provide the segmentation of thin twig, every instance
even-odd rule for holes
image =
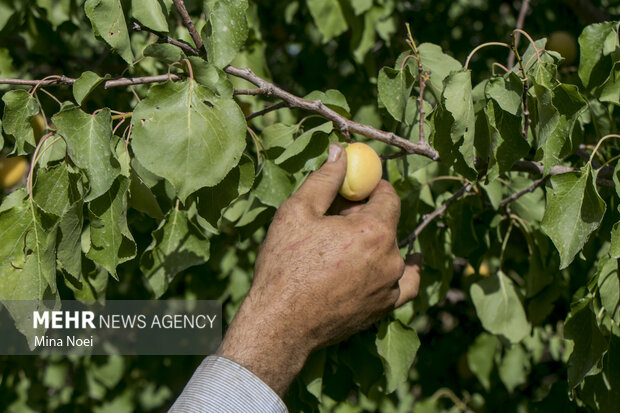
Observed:
[[[158,75],[141,77],[131,78],[122,78],[105,81],[104,88],[105,89],[116,87],[130,86],[132,85],[154,83],[165,82],[171,80],[173,81],[182,79],[184,77],[182,75],[172,74],[166,74],[164,75]]]
[[[522,135],[524,140],[527,142],[528,132],[531,122],[527,98],[529,87],[529,82],[525,68],[521,57],[515,45],[513,43],[512,49],[516,57],[520,67],[520,71],[522,75],[523,87],[522,99],[523,115],[524,118],[523,123]],[[513,30],[513,40],[515,33]]]
[[[188,13],[183,0],[173,0],[177,10],[181,16],[183,20],[184,24],[188,30],[196,46],[199,51],[200,55],[204,55],[204,45],[202,39],[200,35],[196,29],[191,18]]]
[[[399,249],[413,242],[421,233],[432,221],[438,217],[442,216],[450,205],[459,198],[472,189],[472,183],[467,183],[460,189],[456,192],[449,198],[438,208],[434,211],[428,214],[424,215],[422,221],[408,237],[403,240],[399,242]]]
[[[413,38],[409,24],[407,22],[406,26],[408,34],[408,42],[411,47],[414,54],[413,56],[417,62],[419,89],[418,105],[419,121],[419,142],[425,142],[424,123],[425,117],[423,104],[424,102],[424,91],[426,83],[430,77],[430,71],[424,71],[420,54]],[[403,67],[407,59],[406,57],[403,61]]]
[[[246,121],[248,121],[252,119],[266,114],[273,111],[278,110],[287,106],[285,102],[279,102],[279,103],[271,105],[261,110],[252,113],[245,117]]]
[[[499,206],[501,208],[518,199],[522,196],[533,191],[543,184],[549,179],[551,175],[547,175],[534,181],[531,185],[505,198],[500,201]]]
[[[523,29],[525,18],[527,14],[529,8],[530,0],[523,0],[516,25],[515,29]],[[507,67],[511,70],[514,65],[515,54],[512,50],[509,55],[507,63]],[[518,46],[520,38],[520,31],[515,34],[514,40],[515,48]]]
[[[137,22],[133,22],[132,26],[132,30],[137,31],[144,31],[152,33],[160,37],[160,39],[167,43],[171,44],[180,48],[185,52],[191,55],[197,56],[199,55],[199,51],[190,45],[181,41],[171,38],[172,37],[162,35],[142,25]]]

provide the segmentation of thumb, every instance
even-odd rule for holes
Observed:
[[[341,144],[336,142],[332,142],[329,147],[329,153],[328,158],[321,168],[311,174],[290,199],[309,207],[314,215],[321,216],[325,214],[334,200],[344,180],[346,174],[347,164],[345,152]]]

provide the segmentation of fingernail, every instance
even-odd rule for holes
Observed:
[[[333,142],[329,144],[329,149],[328,162],[333,162],[337,161],[340,157],[342,153],[342,146],[334,142]]]

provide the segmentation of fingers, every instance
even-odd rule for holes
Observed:
[[[396,229],[400,216],[400,199],[393,188],[391,184],[384,180],[381,180],[373,192],[371,193],[368,201],[359,211],[373,216],[383,222],[385,222],[390,225],[390,228]]]
[[[362,208],[363,204],[358,202],[349,201],[341,196],[337,196],[328,211],[328,215],[337,215],[346,216],[354,213],[358,211]]]
[[[422,255],[417,253],[406,257],[405,262],[406,266],[403,274],[399,281],[399,286],[400,294],[395,304],[395,308],[399,307],[408,302],[417,296],[419,290],[420,280],[420,272],[423,261]]]
[[[296,192],[290,199],[292,201],[308,207],[314,215],[321,216],[325,214],[334,200],[344,180],[347,165],[346,158],[342,145],[338,143],[331,143],[329,149],[329,154],[328,159],[321,168],[311,174]]]

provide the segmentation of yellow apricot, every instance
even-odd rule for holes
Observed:
[[[381,179],[382,173],[382,166],[380,158],[374,150],[366,144],[357,142],[349,145],[344,149],[347,157],[347,169],[345,178],[339,192],[343,197],[351,201],[360,201],[368,197],[378,184]]]
[[[488,264],[487,265],[486,261],[483,261],[480,266],[478,272],[482,277],[486,277],[490,276],[490,270]]]
[[[466,267],[463,272],[463,276],[467,277],[470,276],[474,275],[476,271],[472,265],[468,263]]]
[[[557,52],[566,60],[563,63],[568,65],[573,63],[576,59],[578,54],[578,47],[574,36],[566,31],[556,31],[551,33],[547,41],[545,49]]]
[[[18,157],[0,158],[0,187],[3,189],[9,189],[16,185],[24,176],[27,172],[29,166],[28,162],[24,156],[16,156]]]
[[[41,113],[40,113],[30,118],[30,122],[32,127],[35,140],[38,143],[43,135],[44,132],[47,127],[45,119]]]

